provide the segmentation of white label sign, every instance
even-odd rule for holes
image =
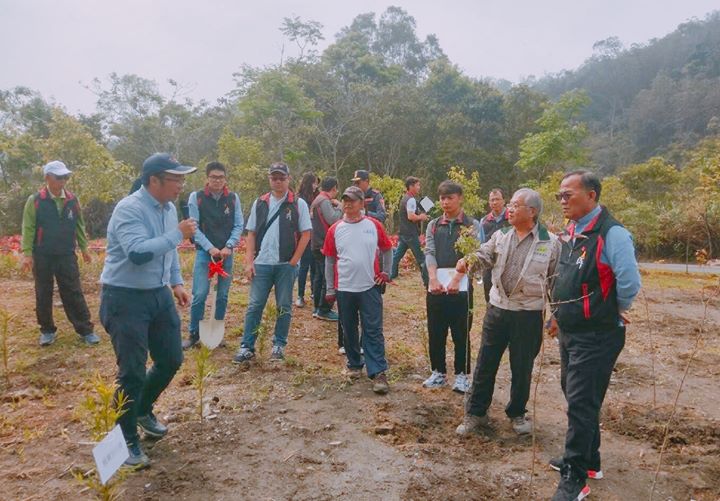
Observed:
[[[434,204],[431,199],[427,198],[429,197],[424,197],[420,202],[421,207],[423,208],[425,212],[429,212],[434,206]]]
[[[119,425],[116,425],[105,437],[102,441],[97,444],[93,449],[93,454],[102,485],[104,485],[121,466],[129,456],[128,448]]]

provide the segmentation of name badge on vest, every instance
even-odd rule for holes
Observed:
[[[586,248],[582,246],[582,250],[581,254],[576,261],[579,270],[581,269],[584,263],[584,261],[586,257]]]
[[[292,219],[292,212],[290,208],[287,208],[286,211],[286,216],[285,216],[288,221],[291,221]]]
[[[68,211],[67,218],[67,219],[72,220],[74,219],[73,213],[72,211]]]
[[[229,215],[230,213],[229,207],[226,204],[224,212],[225,215]]]

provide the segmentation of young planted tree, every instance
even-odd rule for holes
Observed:
[[[197,389],[198,395],[198,409],[200,421],[202,422],[204,418],[204,401],[206,386],[206,384],[210,376],[215,369],[210,359],[211,355],[211,350],[207,348],[204,344],[201,344],[200,348],[195,351],[194,359],[195,363],[195,372],[192,378],[192,384]]]

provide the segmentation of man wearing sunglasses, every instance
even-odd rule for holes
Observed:
[[[188,201],[189,216],[198,222],[198,228],[193,237],[197,251],[194,266],[191,313],[188,339],[183,342],[183,349],[189,349],[199,343],[199,322],[203,319],[207,296],[210,290],[209,265],[210,261],[222,262],[223,269],[227,276],[218,276],[217,294],[215,306],[215,319],[222,321],[225,317],[229,292],[232,281],[233,259],[233,250],[238,244],[243,227],[243,216],[238,195],[228,189],[226,169],[221,162],[209,162],[206,167],[207,182],[204,188],[190,194]]]
[[[587,478],[599,479],[603,477],[599,454],[600,438],[599,415],[614,365],[625,343],[625,326],[629,321],[626,313],[640,289],[641,283],[631,234],[600,204],[601,184],[599,179],[593,172],[578,170],[564,175],[557,198],[561,203],[563,214],[571,222],[562,236],[562,247],[552,294],[553,315],[549,332],[551,336],[558,335],[561,365],[561,386],[568,405],[568,426],[563,457],[551,459],[550,466],[561,472],[561,479],[553,500],[559,501],[584,499],[590,490],[586,482]]]
[[[50,162],[43,167],[46,185],[37,193],[28,198],[23,212],[22,234],[23,268],[33,272],[36,296],[36,315],[40,328],[39,345],[47,346],[55,342],[57,331],[52,312],[54,279],[57,283],[64,310],[78,335],[88,345],[99,344],[99,337],[94,333],[89,310],[82,291],[75,247],[79,246],[85,263],[91,263],[84,223],[78,199],[65,186],[71,173],[64,163],[56,160]]]
[[[308,206],[306,202],[289,190],[290,178],[289,168],[285,163],[279,162],[271,165],[268,174],[270,191],[256,199],[252,206],[247,225],[245,272],[251,282],[249,303],[246,311],[243,336],[240,347],[232,362],[238,364],[247,363],[255,357],[255,345],[265,306],[272,288],[274,287],[277,312],[270,361],[279,362],[283,360],[291,321],[293,287],[298,270],[297,265],[310,239],[312,227]]]

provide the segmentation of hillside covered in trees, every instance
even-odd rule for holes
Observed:
[[[212,102],[190,100],[182,83],[170,81],[173,92],[163,96],[157,83],[137,75],[114,74],[96,79],[88,87],[98,97],[95,113],[74,116],[29,88],[0,89],[0,234],[18,233],[23,200],[40,184],[39,166],[49,159],[61,158],[76,172],[70,186],[83,200],[90,233],[101,237],[111,206],[126,193],[145,157],[157,151],[171,151],[184,162],[200,165],[216,158],[232,167],[232,185],[241,192],[245,206],[266,187],[264,165],[283,158],[297,174],[309,170],[338,177],[345,186],[356,168],[370,169],[391,205],[397,203],[397,180],[411,174],[421,177],[430,192],[454,165],[481,193],[496,185],[511,191],[522,185],[538,186],[548,199],[548,218],[559,223],[550,195],[557,188],[557,173],[581,164],[607,175],[604,199],[635,234],[642,253],[683,255],[688,248],[708,248],[711,254],[720,243],[720,208],[717,203],[720,177],[720,13],[684,23],[668,36],[626,49],[616,37],[595,43],[593,55],[578,69],[513,85],[467,76],[445,54],[436,36],[418,37],[414,18],[401,8],[391,7],[384,12],[357,15],[321,52],[322,26],[314,21],[286,17],[280,29],[298,55],[266,67],[251,67],[238,62],[234,90]],[[187,190],[201,186],[203,176],[191,176]]]

